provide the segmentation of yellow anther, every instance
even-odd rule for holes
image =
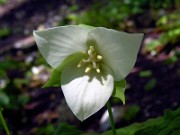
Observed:
[[[79,68],[83,65],[80,64],[78,64],[77,67]]]
[[[84,59],[80,61],[77,66],[78,68],[85,64]]]
[[[97,71],[95,72],[100,73],[100,69],[99,68],[95,70]]]
[[[95,61],[92,61],[92,65],[95,70],[97,67],[97,65]]]
[[[100,55],[97,55],[97,60],[102,60],[104,58]]]
[[[90,46],[90,50],[93,52],[94,51],[94,47],[92,46]]]
[[[94,51],[94,47],[92,46],[90,46],[90,49],[88,51],[88,55],[91,56],[93,55]]]
[[[91,61],[88,57],[88,59],[85,60],[85,59],[82,60],[82,64],[83,62],[84,64],[90,62]]]
[[[89,73],[90,72],[92,68],[90,67],[86,67],[85,72],[85,73]]]
[[[92,72],[91,71],[92,69],[96,71],[98,73],[100,73],[100,68],[99,68],[101,60],[103,59],[103,57],[97,53],[97,52],[93,46],[90,46],[88,52],[87,50],[87,54],[88,58],[87,59],[83,59],[78,63],[77,67],[79,68],[86,65],[85,72],[86,73]]]

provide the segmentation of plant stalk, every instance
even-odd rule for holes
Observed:
[[[113,116],[111,107],[110,102],[108,99],[107,105],[106,103],[109,115],[110,122],[113,134],[114,135],[116,135],[116,131],[115,124]]]
[[[6,134],[6,135],[10,135],[10,132],[8,128],[5,120],[2,113],[2,108],[0,106],[0,120],[5,130]]]

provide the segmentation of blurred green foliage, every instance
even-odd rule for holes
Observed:
[[[172,46],[169,48],[174,48],[180,41],[180,18],[179,13],[180,15],[180,10],[179,10],[164,14],[161,18],[158,19],[156,23],[157,27],[157,30],[160,31],[160,36],[156,39],[153,40],[145,45],[144,50],[146,52],[150,52],[154,51],[156,55],[157,54],[161,51],[167,46]],[[174,61],[174,58],[173,59]]]
[[[27,91],[31,86],[32,81],[31,79],[34,74],[32,72],[32,67],[34,66],[45,65],[45,67],[49,68],[45,61],[40,55],[41,54],[37,53],[37,58],[32,62],[21,61],[13,60],[15,59],[9,56],[5,57],[2,57],[4,58],[0,60],[0,106],[1,106],[5,109],[18,109],[24,105],[27,104],[30,99],[30,97],[27,92]]]
[[[111,1],[106,0],[105,1],[97,2],[92,5],[89,9],[84,11],[84,10],[79,14],[68,14],[70,15],[66,18],[68,19],[74,23],[78,24],[83,23],[88,25],[97,26],[101,26],[111,28],[121,29],[125,29],[126,21],[133,15],[144,13],[145,10],[156,10],[164,8],[169,9],[173,8],[176,0],[157,0],[159,1],[154,0],[148,1],[150,0],[120,0],[122,1],[116,0],[109,0]]]
[[[0,5],[2,5],[6,3],[8,1],[6,0],[0,0]]]
[[[125,114],[124,119],[128,121],[134,118],[140,110],[141,108],[137,105],[133,105],[131,106],[130,106]]]
[[[177,62],[179,58],[178,57],[175,53],[174,55],[166,59],[164,63],[169,65],[173,64]]]
[[[180,15],[179,17],[180,10],[173,12],[166,15],[163,15],[157,22],[157,27],[163,31],[161,34],[160,39],[159,39],[161,43],[165,45],[169,43],[174,44],[175,44],[180,41]]]
[[[50,123],[43,127],[39,128],[38,127],[37,135],[78,135],[82,134],[82,131],[81,131],[74,126],[72,125],[66,124],[68,123],[60,122],[62,123],[58,123],[60,124],[56,126],[57,125],[50,124]]]
[[[61,123],[58,127],[55,133],[53,134],[56,135],[78,135],[82,134],[82,131],[78,130],[75,126],[69,125],[65,123]]]
[[[11,32],[10,28],[4,27],[6,28],[0,28],[0,38],[3,38],[8,36],[12,33]],[[2,0],[0,0],[0,1],[1,1]]]
[[[139,76],[143,78],[147,78],[148,80],[144,86],[144,89],[147,91],[149,91],[153,89],[153,87],[154,89],[157,83],[157,80],[155,78],[151,78],[153,74],[151,70],[143,70],[145,71],[140,71],[139,74]]]
[[[9,104],[10,100],[7,94],[3,92],[0,92],[0,106],[5,106]]]
[[[142,77],[148,77],[152,76],[152,71],[150,70],[143,70],[145,71],[140,71],[139,76]]]
[[[37,133],[37,135],[53,135],[54,131],[56,130],[56,126],[55,126],[52,124],[46,124],[48,125],[38,128]]]
[[[154,78],[153,78],[151,79],[145,84],[144,89],[147,91],[149,91],[153,89],[153,87],[154,89],[157,83],[157,80]]]
[[[22,69],[22,71],[25,67],[24,63],[21,63],[9,58],[8,58],[5,60],[0,61],[0,106],[4,107],[5,109],[8,108],[14,109],[19,107],[17,106],[19,106],[23,105],[29,101],[29,97],[27,96],[22,95],[22,91],[20,89],[20,85],[27,84],[28,84],[28,81],[24,79],[19,78],[15,78],[13,79],[9,77],[9,72],[13,70],[20,69]],[[16,72],[15,70],[14,72]]]

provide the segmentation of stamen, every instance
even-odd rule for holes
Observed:
[[[92,61],[93,67],[95,70],[97,67],[97,66],[95,61]]]
[[[99,64],[100,63],[97,63],[96,72],[99,73],[100,73]]]
[[[100,60],[102,60],[103,57],[101,55],[97,55],[97,59]]]
[[[78,64],[77,67],[79,68],[83,65],[80,64]]]
[[[91,56],[92,55],[94,51],[94,47],[92,46],[90,46],[90,49],[88,51],[88,55]]]
[[[84,62],[84,59],[80,61],[77,66],[78,68],[85,64],[87,62]]]
[[[90,49],[93,53],[94,51],[94,47],[92,46],[90,46]]]
[[[82,62],[85,63],[91,62],[92,61],[88,58],[87,60],[83,59]]]
[[[97,71],[95,72],[100,73],[100,69],[99,68],[95,70]]]
[[[97,54],[97,53],[94,47],[92,46],[91,45],[88,51],[87,50],[88,58],[86,59],[82,59],[77,66],[79,68],[84,65],[87,64],[87,67],[85,69],[85,73],[89,73],[92,69],[95,69],[97,73],[100,73],[101,72],[99,66],[100,63],[103,58],[101,55]]]
[[[85,72],[85,73],[89,73],[90,72],[92,68],[90,67],[86,67]]]

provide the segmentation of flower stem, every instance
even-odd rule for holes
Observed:
[[[115,125],[112,112],[110,102],[108,99],[107,105],[106,103],[109,115],[110,122],[113,134],[114,135],[116,135],[116,132]]]
[[[0,120],[5,130],[6,134],[6,135],[10,135],[10,133],[5,120],[2,113],[2,108],[0,106]]]

